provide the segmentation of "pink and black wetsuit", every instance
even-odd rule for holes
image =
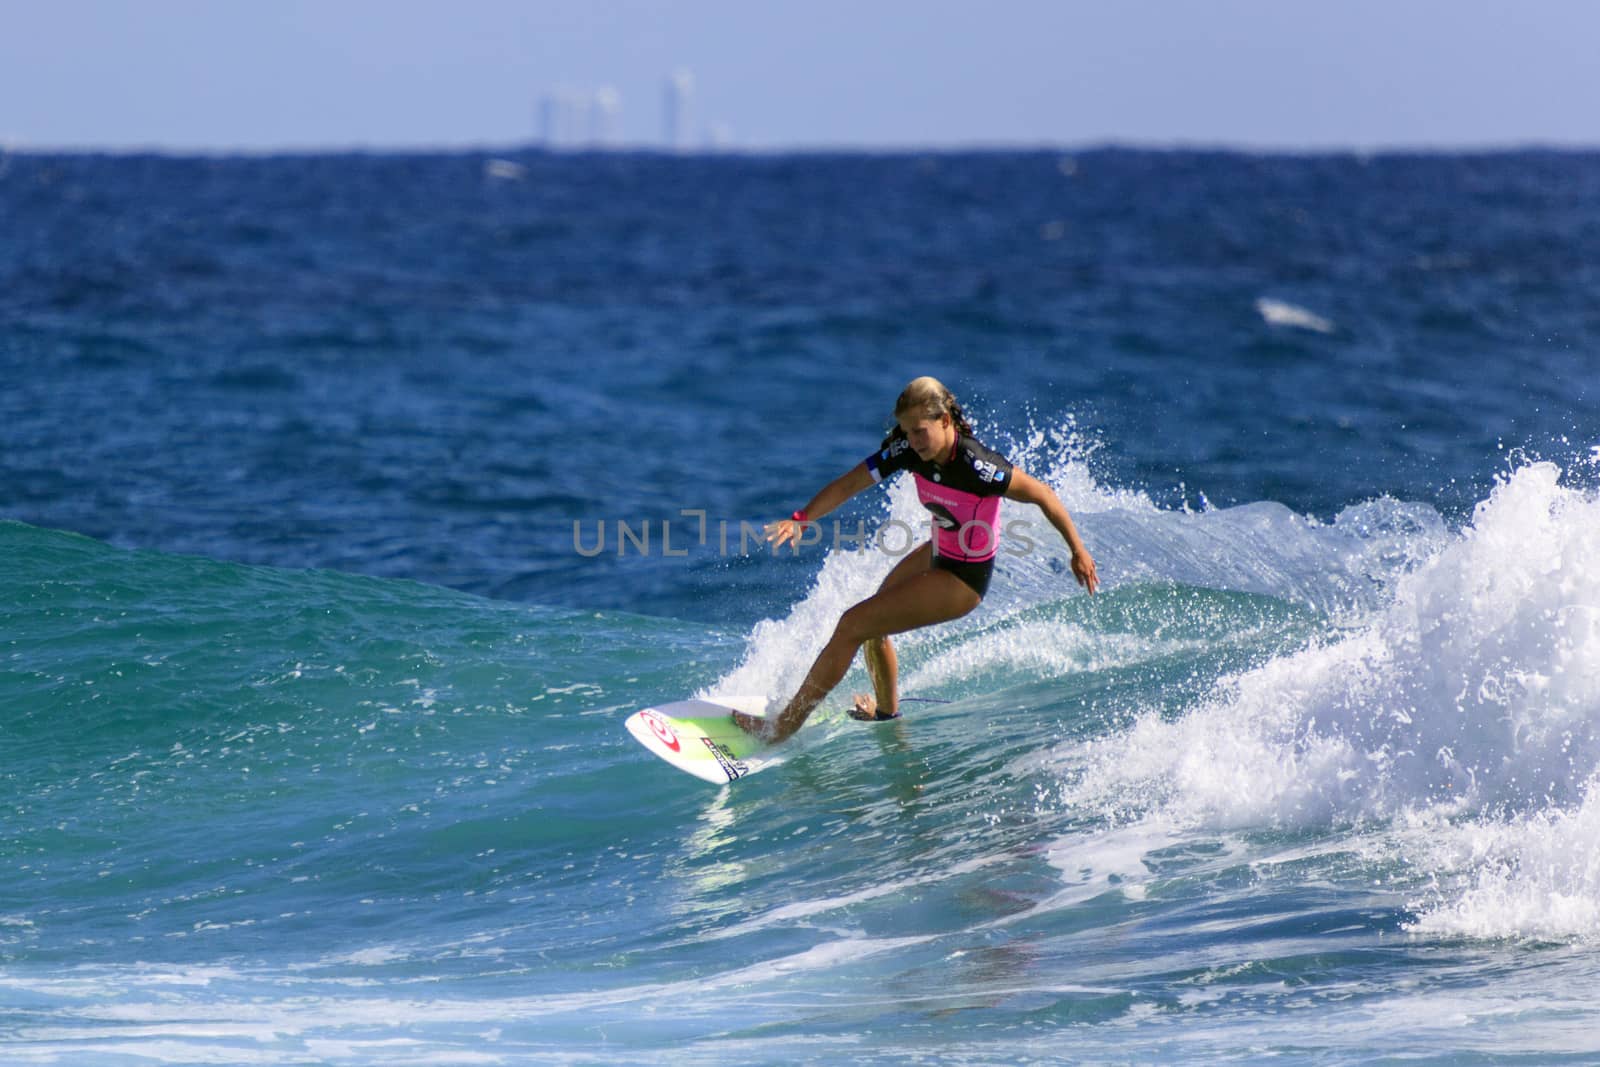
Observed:
[[[933,547],[933,566],[950,571],[983,597],[988,587],[998,549],[1000,500],[1011,480],[1012,464],[970,436],[959,436],[951,453],[940,462],[922,460],[902,437],[864,461],[875,482],[906,469],[913,473],[920,501],[930,513],[936,529]]]

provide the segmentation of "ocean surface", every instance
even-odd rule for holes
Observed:
[[[1600,154],[1283,156],[1100,149],[1028,153],[746,156],[502,153],[237,158],[0,154],[0,1060],[8,1064],[1068,1063],[1600,1063]],[[1061,494],[1100,565],[1102,593],[1085,596],[1038,511],[1013,504],[994,592],[971,617],[901,639],[905,719],[868,727],[840,710],[868,684],[859,663],[774,768],[719,790],[655,761],[622,728],[631,710],[696,694],[790,695],[843,609],[870,593],[923,520],[908,484],[871,489],[823,524],[821,542],[776,555],[743,533],[791,511],[877,446],[900,388],[923,373],[950,384],[988,443]]]

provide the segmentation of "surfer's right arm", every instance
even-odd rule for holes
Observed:
[[[790,518],[766,526],[766,540],[776,548],[798,539],[804,523],[816,521],[839,506],[864,489],[873,484],[873,478],[864,461],[831,482],[818,492],[807,505]]]

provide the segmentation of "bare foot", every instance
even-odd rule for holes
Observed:
[[[854,699],[854,704],[848,713],[851,718],[861,721],[874,722],[888,721],[899,717],[898,712],[885,715],[879,713],[875,697],[871,694],[855,694]]]
[[[733,711],[731,717],[735,724],[747,733],[763,741],[770,741],[772,724],[764,717],[753,716],[743,712]]]

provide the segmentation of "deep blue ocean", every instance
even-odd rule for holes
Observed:
[[[0,1061],[19,1064],[1084,1063],[1600,1063],[1600,153],[1278,155],[1101,149],[981,154],[686,156],[525,152],[236,158],[0,154]],[[866,727],[840,711],[868,682],[859,663],[775,768],[718,790],[654,760],[622,728],[632,710],[697,694],[789,696],[842,610],[877,587],[905,530],[926,525],[907,483],[868,490],[825,524],[823,542],[776,556],[740,532],[786,515],[879,445],[901,387],[927,373],[954,389],[985,442],[1058,490],[1100,565],[1101,594],[1082,594],[1038,512],[1008,502],[1005,521],[1034,520],[1031,551],[1002,554],[993,592],[971,617],[900,640],[905,719]]]

